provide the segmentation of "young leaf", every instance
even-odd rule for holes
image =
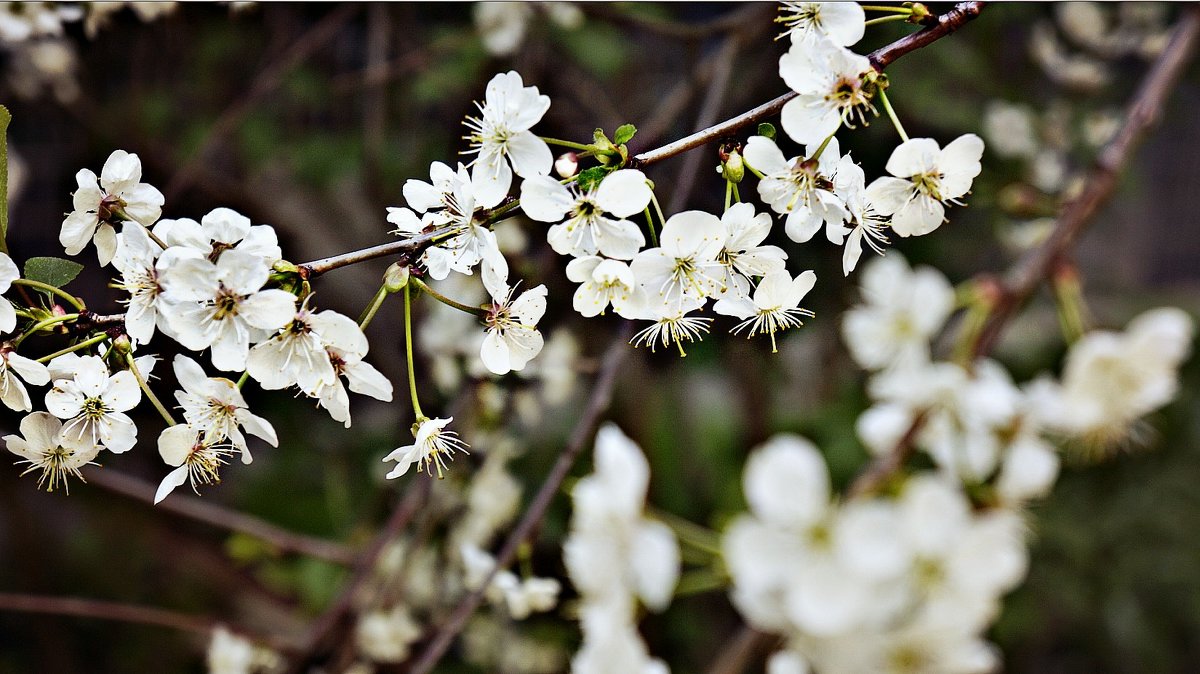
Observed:
[[[34,257],[27,260],[25,264],[24,277],[29,280],[36,281],[61,288],[77,277],[82,270],[84,266],[69,260],[52,257]]]
[[[602,166],[596,166],[580,172],[577,179],[577,184],[582,192],[586,192],[596,187],[612,169]]]
[[[627,143],[635,136],[637,129],[633,124],[624,124],[617,128],[614,134],[613,141],[616,145],[621,145]]]
[[[766,137],[773,140],[775,139],[777,134],[775,126],[770,123],[762,123],[758,125],[757,130],[758,135]]]

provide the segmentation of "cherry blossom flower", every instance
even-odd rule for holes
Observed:
[[[983,140],[974,134],[965,134],[940,150],[937,141],[927,138],[917,138],[906,141],[894,150],[885,168],[893,177],[878,177],[868,188],[869,197],[881,215],[892,216],[892,229],[902,237],[925,235],[935,230],[944,222],[945,203],[961,204],[959,199],[968,193],[973,180],[981,171],[980,161],[984,147]]]
[[[759,195],[775,212],[786,215],[785,230],[790,239],[799,243],[807,242],[825,224],[827,237],[832,243],[841,244],[846,231],[844,224],[848,216],[845,206],[833,191],[833,181],[840,158],[837,138],[830,139],[817,161],[800,157],[788,161],[773,140],[760,136],[752,136],[746,146],[744,156],[750,166],[765,175],[758,185]],[[811,156],[817,148],[807,147],[805,156]]]
[[[365,338],[355,322],[342,314],[329,310],[314,312],[307,307],[313,296],[309,295],[298,308],[292,320],[273,336],[250,349],[246,364],[246,371],[267,390],[276,390],[295,385],[310,395],[324,385],[332,383],[336,376],[324,345],[330,341],[365,343]]]
[[[514,299],[515,288],[511,288],[501,279],[492,280],[485,275],[484,280],[493,301],[484,318],[487,329],[480,351],[480,358],[487,369],[494,374],[501,375],[520,370],[542,350],[544,340],[536,326],[546,311],[546,288],[543,284],[523,292]]]
[[[44,385],[50,381],[50,374],[47,366],[19,354],[9,346],[3,344],[0,348],[0,400],[10,409],[18,411],[30,411],[32,407],[31,401],[22,380],[36,386]]]
[[[573,308],[585,317],[592,317],[603,313],[610,304],[616,313],[627,319],[636,318],[644,302],[644,292],[638,284],[628,264],[622,261],[592,256],[575,258],[567,265],[566,273],[569,280],[581,284],[573,296]]]
[[[646,293],[647,303],[677,309],[687,300],[701,299],[719,294],[725,290],[726,271],[718,258],[726,238],[725,227],[715,215],[701,211],[686,211],[672,216],[665,222],[659,237],[661,247],[645,250],[638,254],[631,264],[633,274]]]
[[[71,360],[75,363],[73,377],[56,379],[45,399],[47,410],[55,416],[66,421],[62,429],[63,442],[80,451],[87,451],[92,447],[99,445],[115,453],[123,453],[132,448],[136,442],[137,429],[134,423],[125,413],[135,407],[141,401],[141,391],[132,372],[124,370],[111,375],[103,360],[96,356],[85,356]],[[56,369],[52,362],[51,372]]]
[[[843,260],[843,271],[845,276],[855,269],[861,257],[864,243],[879,255],[885,254],[883,246],[890,242],[883,230],[890,224],[890,219],[878,213],[865,188],[865,175],[861,167],[846,154],[839,163],[834,184],[835,194],[843,200],[850,216],[849,223],[852,228],[844,243]]]
[[[342,422],[348,429],[351,424],[347,386],[341,382],[341,377],[345,377],[350,391],[370,396],[378,400],[391,402],[393,394],[393,387],[390,381],[373,366],[363,361],[369,347],[366,337],[353,321],[349,321],[339,330],[323,330],[322,337],[325,355],[329,361],[334,375],[331,380],[324,382],[308,395],[318,398],[320,405],[326,409],[334,420]]]
[[[405,474],[412,465],[416,464],[419,472],[431,472],[435,468],[440,479],[448,468],[445,462],[448,457],[453,460],[452,455],[457,451],[466,452],[468,445],[460,439],[455,432],[446,430],[446,426],[454,420],[450,418],[423,418],[413,425],[414,444],[401,447],[388,454],[383,461],[397,461],[397,466],[386,475],[387,479],[395,479]]]
[[[282,258],[282,253],[274,227],[267,225],[252,226],[249,218],[229,208],[219,207],[206,214],[199,223],[187,218],[159,221],[153,228],[154,234],[171,248],[180,247],[198,252],[206,258],[228,249],[234,249],[260,257],[270,266]]]
[[[0,252],[0,293],[5,293],[10,289],[12,282],[20,278],[20,272],[16,265],[8,255]],[[5,298],[0,298],[0,333],[11,333],[17,324],[17,318],[13,304]]]
[[[752,279],[766,276],[770,273],[784,269],[787,255],[781,248],[771,245],[761,245],[770,233],[773,224],[769,213],[756,213],[753,205],[743,202],[731,206],[720,218],[725,230],[725,240],[716,260],[726,267],[723,285],[728,293],[745,297],[749,292]]]
[[[182,259],[165,271],[162,280],[167,299],[173,303],[164,308],[177,338],[185,347],[198,351],[211,347],[213,364],[220,370],[235,371],[244,369],[251,342],[281,328],[294,318],[296,309],[296,296],[279,289],[261,290],[269,276],[269,267],[261,257],[240,250],[225,250],[214,264],[206,259]]]
[[[135,345],[148,343],[152,338],[156,328],[170,330],[166,323],[166,316],[158,309],[165,301],[162,291],[159,256],[164,250],[151,240],[144,227],[136,223],[125,223],[118,237],[117,251],[111,263],[123,276],[117,286],[130,294],[127,304],[125,326],[127,333]],[[164,265],[168,267],[176,252],[164,259]]]
[[[160,217],[164,198],[157,189],[148,184],[140,182],[142,169],[139,156],[117,149],[108,157],[99,179],[90,169],[81,169],[76,176],[78,188],[73,197],[73,212],[64,220],[59,240],[69,255],[79,254],[89,241],[94,239],[101,266],[109,264],[117,249],[115,223],[122,220],[131,220],[148,227]]]
[[[174,371],[182,390],[174,393],[183,411],[183,415],[187,423],[215,442],[226,440],[241,451],[243,463],[249,464],[252,460],[242,429],[274,446],[278,446],[278,440],[273,426],[266,420],[250,412],[247,404],[236,384],[227,378],[207,377],[200,365],[190,358],[181,354],[174,359]]]
[[[874,72],[868,58],[825,40],[796,44],[779,61],[779,73],[783,80],[798,95],[786,103],[781,112],[781,124],[789,136],[798,143],[809,145],[819,144],[845,124],[850,129],[857,123],[866,124],[866,114],[876,112],[871,102],[875,87],[869,76]]]
[[[523,182],[521,188],[521,207],[534,220],[559,223],[548,229],[547,238],[552,248],[560,254],[578,257],[600,254],[610,258],[630,261],[646,241],[639,227],[625,218],[642,212],[650,202],[652,193],[645,175],[636,169],[622,169],[609,174],[599,185],[582,194],[576,185],[568,187],[548,176],[531,177]]]
[[[421,626],[414,618],[405,606],[399,605],[389,610],[376,610],[368,612],[360,618],[357,624],[355,636],[358,647],[372,661],[382,663],[401,663],[409,656],[411,645],[419,640],[423,633]]]
[[[755,289],[752,300],[745,297],[729,297],[718,300],[713,308],[718,313],[746,319],[734,328],[732,333],[736,334],[749,328],[748,337],[764,333],[769,334],[772,342],[772,352],[777,352],[775,333],[793,327],[798,327],[803,324],[801,319],[814,316],[813,312],[799,307],[799,303],[815,284],[816,278],[814,271],[806,271],[793,279],[785,269],[768,274]]]
[[[708,333],[712,319],[691,314],[704,305],[704,299],[683,297],[678,305],[644,304],[636,317],[653,321],[651,325],[637,332],[630,341],[635,347],[648,346],[653,353],[658,346],[666,347],[674,343],[681,356],[686,356],[683,346],[684,342],[692,343],[702,340],[702,335]]]
[[[168,465],[176,467],[161,482],[156,492],[154,503],[159,503],[177,487],[189,481],[194,493],[199,494],[198,489],[199,484],[211,484],[220,482],[219,469],[228,463],[228,457],[238,451],[227,439],[219,439],[190,424],[179,424],[165,428],[158,438],[158,449],[161,457]]]
[[[99,445],[81,446],[64,446],[61,422],[51,414],[44,412],[36,412],[24,417],[20,423],[20,435],[8,435],[3,438],[9,451],[22,458],[29,466],[23,474],[36,470],[42,471],[37,484],[39,488],[44,486],[51,492],[60,486],[69,493],[69,477],[75,477],[85,482],[80,470],[83,466],[91,464],[100,450]]]
[[[865,14],[859,3],[847,2],[798,2],[791,0],[786,0],[780,4],[780,16],[775,20],[788,26],[785,34],[790,35],[793,44],[810,44],[826,39],[837,45],[850,46],[860,41],[865,32]]]
[[[520,75],[514,71],[495,75],[487,86],[484,104],[477,104],[481,115],[477,118],[469,116],[464,123],[470,131],[468,138],[472,148],[469,152],[477,155],[472,164],[472,181],[477,199],[482,206],[489,208],[500,203],[507,194],[514,172],[525,179],[548,174],[554,159],[548,145],[529,130],[550,108],[550,98],[540,94],[536,86],[525,87]]]

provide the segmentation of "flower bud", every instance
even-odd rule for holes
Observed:
[[[397,262],[388,267],[383,277],[385,290],[389,293],[395,293],[404,289],[408,284],[410,276],[410,270],[408,266]]]
[[[579,167],[578,155],[572,150],[561,155],[555,160],[554,165],[555,170],[561,178],[570,178],[575,176]]]
[[[132,352],[132,345],[129,337],[125,334],[122,334],[113,339],[112,344],[112,348],[114,352],[124,355]]]
[[[721,167],[721,175],[728,181],[735,184],[739,183],[743,180],[745,173],[745,168],[743,159],[737,147],[736,146],[727,150],[723,146],[720,154],[722,162]]]

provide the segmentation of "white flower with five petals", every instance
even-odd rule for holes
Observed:
[[[833,243],[840,245],[846,232],[844,224],[848,216],[845,206],[833,191],[834,179],[840,158],[838,140],[832,137],[816,161],[799,156],[787,161],[774,141],[762,136],[752,136],[746,144],[744,156],[747,164],[765,175],[758,185],[759,195],[775,212],[786,215],[785,230],[790,239],[799,243],[807,242],[825,225],[827,238]],[[811,156],[817,148],[809,146],[806,150],[806,156]]]
[[[752,204],[744,202],[730,206],[720,218],[725,228],[725,241],[717,259],[725,268],[726,275],[724,285],[727,293],[731,292],[738,296],[746,296],[749,292],[752,279],[763,277],[770,273],[784,269],[787,253],[777,246],[761,245],[770,233],[773,224],[769,213],[756,213]]]
[[[797,2],[793,0],[785,0],[780,7],[780,14],[777,21],[786,25],[793,44],[809,44],[823,40],[827,40],[839,46],[850,46],[860,41],[865,32],[865,14],[861,6],[854,2]]]
[[[772,352],[777,352],[775,333],[789,328],[802,326],[802,319],[814,316],[813,312],[799,307],[799,303],[815,284],[816,278],[814,271],[806,271],[793,279],[785,269],[767,274],[754,291],[753,299],[733,296],[717,300],[713,310],[721,314],[746,319],[732,330],[735,335],[749,327],[748,337],[764,333],[770,334],[772,343]]]
[[[63,442],[73,448],[84,450],[99,445],[115,453],[122,453],[132,448],[136,442],[137,429],[134,423],[125,413],[135,407],[141,401],[141,391],[132,372],[126,370],[110,375],[105,363],[99,356],[86,356],[71,360],[74,365],[73,377],[57,379],[45,399],[47,410],[55,416],[66,421],[62,429]],[[57,370],[52,362],[51,371]]]
[[[720,294],[725,291],[726,270],[718,258],[726,239],[726,228],[715,215],[701,211],[686,211],[672,216],[664,224],[659,238],[661,247],[648,249],[638,254],[631,265],[634,276],[646,292],[647,306],[658,305],[667,308],[678,308],[688,300],[701,299]]]
[[[64,445],[61,421],[47,412],[36,412],[24,417],[20,423],[20,435],[8,435],[3,438],[9,451],[22,458],[29,466],[23,474],[36,470],[42,470],[37,484],[51,492],[61,485],[69,494],[68,477],[83,479],[80,469],[84,466],[90,464],[101,448],[97,445],[78,447]]]
[[[387,479],[393,479],[404,475],[412,465],[416,464],[419,472],[431,472],[435,468],[440,479],[447,468],[445,461],[457,451],[466,452],[468,445],[460,439],[455,432],[446,430],[446,426],[453,421],[453,417],[444,419],[438,418],[433,419],[423,418],[413,425],[414,443],[396,449],[385,457],[383,461],[397,461],[397,466],[386,475]]]
[[[626,262],[594,256],[575,258],[567,265],[566,273],[569,280],[581,284],[574,294],[573,308],[585,317],[592,317],[603,313],[610,304],[616,313],[625,318],[636,318],[644,301],[644,293]]]
[[[175,391],[175,397],[182,409],[184,418],[188,424],[213,441],[227,440],[242,452],[243,463],[249,464],[252,460],[242,428],[273,446],[278,446],[278,441],[275,430],[268,421],[250,412],[247,404],[236,384],[227,378],[207,377],[200,365],[187,356],[177,355],[174,361],[174,372],[183,391]]]
[[[983,140],[975,134],[965,134],[941,149],[933,139],[925,138],[909,139],[895,149],[886,165],[886,169],[893,177],[881,177],[872,182],[868,189],[868,195],[881,215],[892,215],[892,229],[902,237],[928,234],[938,228],[944,220],[946,203],[961,204],[959,199],[968,193],[973,180],[981,171],[980,161],[984,148]]]
[[[109,264],[116,251],[116,231],[113,224],[122,220],[131,220],[146,226],[152,225],[161,214],[164,197],[155,187],[141,182],[141,164],[137,155],[117,149],[110,155],[103,168],[99,180],[91,170],[81,169],[76,176],[78,188],[73,197],[73,212],[64,220],[60,234],[60,241],[69,255],[76,255],[94,238],[101,266]]]
[[[543,222],[557,222],[548,231],[547,238],[552,248],[560,254],[578,257],[597,255],[623,260],[631,260],[646,241],[639,227],[625,218],[643,212],[653,195],[643,172],[633,169],[621,169],[609,175],[596,187],[582,194],[576,186],[567,187],[548,176],[531,177],[523,182],[521,188],[521,207],[530,218]]]
[[[537,324],[545,313],[547,289],[543,284],[523,292],[514,299],[515,288],[510,288],[504,280],[485,275],[484,280],[493,302],[483,318],[488,330],[483,341],[480,354],[481,360],[490,372],[501,375],[520,370],[542,350],[544,338],[537,329]]]
[[[477,198],[482,206],[490,208],[500,203],[508,193],[513,173],[526,178],[548,174],[554,159],[548,145],[528,129],[541,120],[550,105],[550,98],[540,94],[536,86],[525,87],[520,75],[514,71],[494,76],[487,86],[484,105],[476,103],[481,115],[477,118],[469,116],[464,123],[470,131],[471,152],[478,155],[472,164],[472,180]]]
[[[805,145],[819,144],[845,124],[849,128],[866,121],[866,113],[875,111],[871,101],[874,91],[869,76],[874,72],[868,59],[825,40],[805,44],[796,44],[779,60],[779,73],[787,85],[799,95],[786,103],[781,112],[781,124],[792,140]]]

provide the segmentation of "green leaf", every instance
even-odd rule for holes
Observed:
[[[757,130],[758,135],[766,137],[773,140],[776,138],[777,132],[775,126],[770,123],[762,123],[758,125]]]
[[[83,265],[64,259],[52,257],[34,257],[26,260],[24,278],[61,288],[77,277],[83,269]]]
[[[606,176],[612,169],[602,166],[597,166],[581,171],[578,176],[577,183],[581,191],[586,192],[596,187]]]
[[[7,147],[7,130],[11,120],[11,114],[5,106],[0,105],[0,252],[8,253],[6,238],[8,226],[8,170]]]
[[[635,136],[637,129],[633,124],[624,124],[617,128],[614,134],[613,141],[616,145],[619,145],[627,143]]]

